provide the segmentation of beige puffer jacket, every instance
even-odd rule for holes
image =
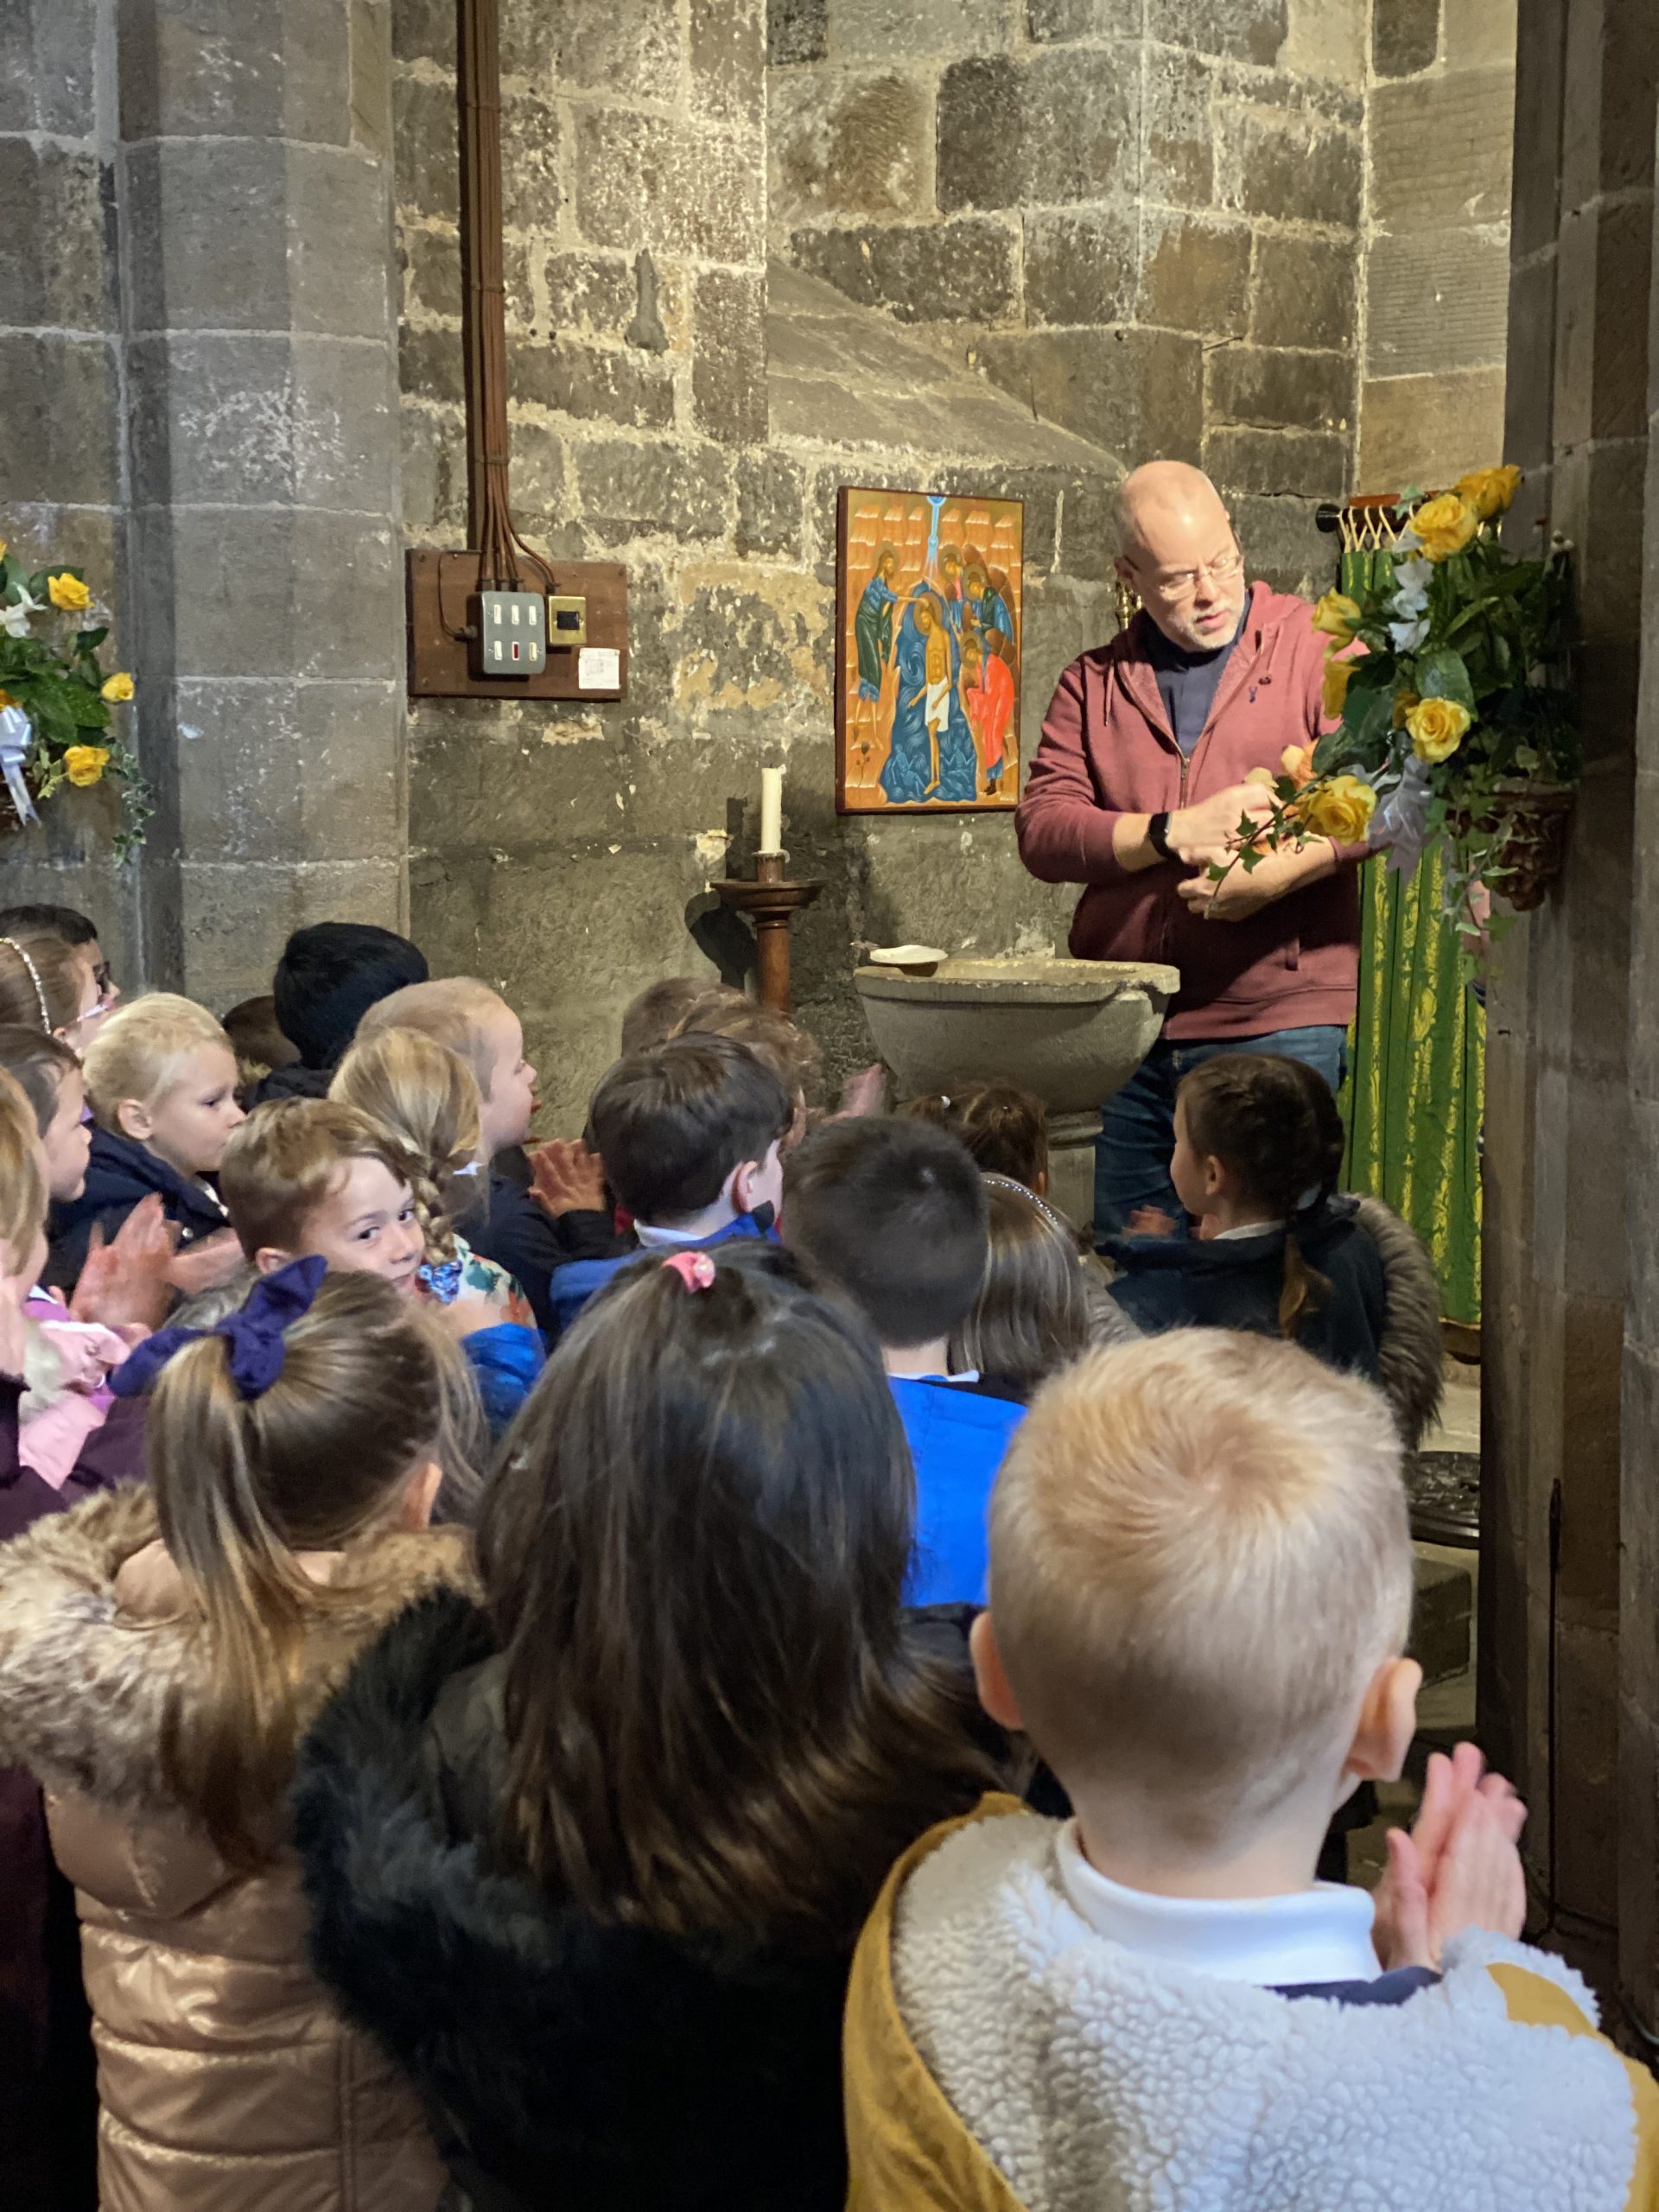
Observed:
[[[376,2049],[340,2021],[306,1962],[306,1916],[296,1867],[272,1815],[272,1859],[252,1875],[231,1872],[200,1828],[170,1803],[159,1759],[164,1717],[175,1692],[187,1700],[206,1663],[198,1636],[181,1614],[181,1585],[156,1539],[156,1508],[147,1491],[128,1487],[40,1523],[0,1550],[0,1759],[29,1766],[48,1790],[54,1851],[79,1892],[84,1967],[99,2056],[100,2207],[108,2212],[430,2212],[443,2192],[444,2174],[409,2089]],[[342,1679],[355,1655],[410,1602],[439,1586],[470,1586],[469,1552],[461,1531],[389,1535],[339,1555],[330,1608],[319,1610],[306,1643],[302,1726]]]

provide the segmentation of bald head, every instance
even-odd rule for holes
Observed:
[[[1118,539],[1117,572],[1135,589],[1150,617],[1173,642],[1188,652],[1212,652],[1232,639],[1243,613],[1246,587],[1232,522],[1219,493],[1205,473],[1185,462],[1157,460],[1133,471],[1120,486],[1115,507]]]

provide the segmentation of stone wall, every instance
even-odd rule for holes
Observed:
[[[1367,99],[1367,188],[1362,268],[1363,366],[1357,489],[1373,492],[1445,486],[1466,469],[1497,461],[1503,448],[1511,161],[1516,49],[1516,0],[1373,0],[1371,82]]]
[[[616,705],[420,701],[410,710],[411,916],[435,967],[486,975],[522,1009],[554,1128],[574,1128],[615,1043],[621,1006],[658,975],[709,969],[741,976],[751,940],[708,893],[709,879],[748,865],[761,763],[784,760],[792,868],[827,887],[796,931],[797,1002],[840,1070],[870,1054],[849,980],[855,944],[914,938],[989,951],[1063,938],[1071,899],[1024,875],[1008,817],[842,820],[833,811],[832,626],[836,487],[842,482],[1006,491],[1026,497],[1028,577],[1023,709],[1028,751],[1059,667],[1113,629],[1103,518],[1118,464],[1085,440],[1046,425],[916,336],[788,268],[769,287],[765,255],[765,16],[758,0],[699,0],[688,10],[569,0],[551,19],[535,0],[507,0],[503,48],[514,502],[528,537],[553,556],[625,559],[632,606],[630,696]],[[413,542],[461,545],[466,530],[452,6],[399,6],[394,21],[406,520]]]
[[[1160,453],[1200,461],[1236,501],[1246,549],[1261,571],[1287,586],[1328,577],[1331,545],[1311,531],[1312,504],[1349,489],[1356,405],[1356,329],[1368,7],[1359,0],[772,0],[771,227],[774,249],[863,302],[919,327],[1033,409],[1133,464]]]

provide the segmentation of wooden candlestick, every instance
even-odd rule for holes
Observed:
[[[784,880],[785,855],[763,853],[756,855],[756,874],[753,880],[730,879],[715,882],[712,887],[724,905],[753,917],[756,936],[759,994],[761,1002],[786,1015],[791,1012],[790,927],[791,918],[815,900],[823,887],[822,881],[798,882]]]

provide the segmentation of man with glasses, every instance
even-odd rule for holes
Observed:
[[[1213,882],[1206,871],[1233,855],[1242,821],[1268,817],[1268,794],[1245,779],[1258,767],[1278,772],[1287,748],[1313,746],[1321,732],[1325,639],[1313,629],[1308,602],[1246,580],[1243,557],[1224,504],[1206,476],[1185,463],[1157,461],[1131,473],[1118,494],[1116,572],[1141,598],[1141,612],[1112,641],[1076,659],[1059,678],[1016,819],[1021,859],[1041,880],[1084,884],[1070,937],[1076,957],[1168,963],[1182,976],[1160,1038],[1141,1069],[1105,1107],[1096,1158],[1096,1226],[1098,1233],[1167,1233],[1184,1221],[1169,1176],[1175,1088],[1191,1067],[1220,1052],[1275,1052],[1308,1062],[1337,1090],[1345,1070],[1345,1036],[1356,1004],[1358,947],[1357,864],[1365,851],[1314,838]]]

